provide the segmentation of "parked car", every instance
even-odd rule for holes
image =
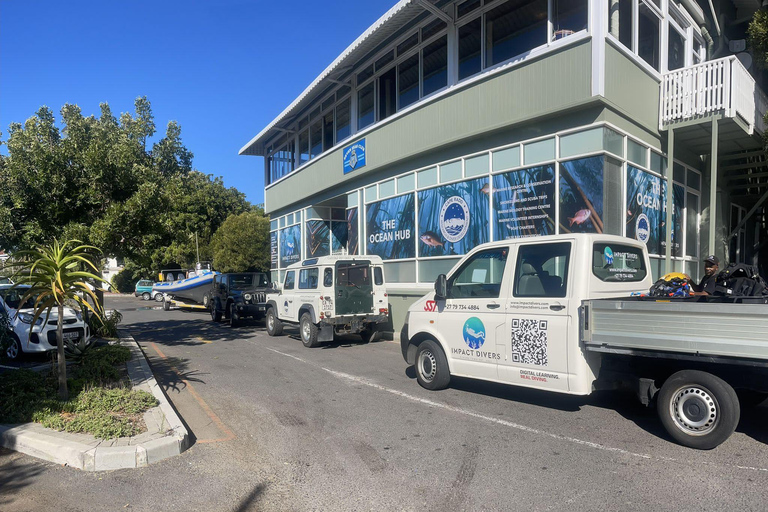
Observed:
[[[32,324],[34,317],[34,299],[30,298],[22,305],[21,300],[30,287],[22,285],[15,286],[3,283],[0,287],[0,314],[6,318],[10,325],[11,342],[6,351],[6,356],[13,360],[17,359],[25,353],[48,352],[57,349],[57,324],[58,314],[55,308],[51,310],[48,316],[44,314]],[[63,324],[63,336],[65,340],[79,341],[84,338],[88,342],[91,337],[88,325],[84,322],[80,312],[68,307],[64,309]]]
[[[136,282],[134,295],[137,297],[141,296],[143,300],[147,300],[153,299],[158,302],[162,302],[163,298],[163,294],[157,290],[153,290],[154,285],[153,281],[144,279]]]
[[[265,273],[229,273],[214,275],[211,290],[204,298],[204,303],[209,307],[213,322],[219,322],[224,317],[229,319],[231,326],[235,327],[245,318],[261,319],[265,316],[267,307],[267,294],[273,291],[269,276]]]
[[[299,324],[302,342],[307,347],[316,347],[320,342],[333,340],[335,334],[359,334],[364,342],[375,341],[380,335],[380,326],[388,321],[388,307],[382,260],[377,256],[331,256],[309,259],[292,265],[287,268],[283,285],[279,293],[268,298],[267,331],[271,337],[282,334],[283,323]]]

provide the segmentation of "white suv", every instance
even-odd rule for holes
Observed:
[[[30,286],[3,284],[0,288],[0,317],[4,316],[8,320],[10,327],[11,341],[6,351],[6,356],[12,360],[17,359],[24,353],[43,352],[57,350],[57,309],[52,309],[47,319],[45,313],[38,318],[34,325],[31,325],[34,318],[33,300],[29,299],[23,304],[19,303]],[[73,340],[90,340],[90,332],[80,313],[71,308],[64,308],[63,327],[63,333],[64,339]]]
[[[374,341],[380,336],[380,326],[388,321],[388,301],[384,280],[383,263],[379,256],[328,256],[306,260],[292,265],[287,268],[281,290],[278,295],[268,295],[266,321],[267,331],[271,337],[282,334],[283,322],[299,324],[302,341],[306,347],[314,347],[324,341],[332,341],[335,334],[360,334],[364,342]]]

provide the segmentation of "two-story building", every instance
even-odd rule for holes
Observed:
[[[724,261],[755,261],[766,239],[764,200],[768,197],[767,171],[761,139],[766,102],[752,75],[758,76],[744,41],[747,24],[760,5],[751,0],[692,1],[687,0],[401,0],[353,42],[285,110],[241,149],[240,154],[264,156],[265,204],[270,215],[273,279],[282,280],[284,267],[299,260],[326,254],[377,254],[384,259],[395,331],[399,330],[406,308],[475,245],[505,238],[576,232],[601,232],[638,238],[648,245],[655,277],[673,269],[701,277],[700,261],[713,252]]]

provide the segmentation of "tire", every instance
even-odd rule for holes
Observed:
[[[425,340],[419,345],[417,353],[415,366],[417,379],[418,383],[427,390],[436,390],[445,389],[449,385],[451,377],[446,357],[442,349],[437,342],[430,340]]]
[[[163,303],[163,310],[165,311],[169,311],[170,309],[170,301],[164,298]]]
[[[674,374],[665,381],[658,395],[657,412],[664,427],[673,439],[684,446],[704,450],[713,449],[729,438],[738,424],[740,416],[740,406],[738,398],[733,388],[720,378],[706,372],[691,370],[683,370]]]
[[[745,389],[741,389],[736,391],[739,401],[741,409],[748,409],[757,407],[765,401],[768,397],[767,393]]]
[[[239,326],[241,323],[241,319],[236,309],[234,302],[229,304],[229,314],[230,326],[234,328]]]
[[[318,339],[318,328],[312,321],[310,313],[306,312],[301,316],[300,323],[300,334],[303,345],[308,348],[316,348],[319,344]]]
[[[18,338],[15,334],[11,333],[10,342],[5,354],[8,359],[12,361],[18,361],[23,357],[24,353],[21,347],[20,342]]]
[[[209,293],[208,295],[207,293],[203,295],[203,305],[205,308],[209,308],[210,306],[211,301],[210,300]]]
[[[360,335],[363,342],[364,343],[377,342],[380,338],[380,332],[374,327],[369,327],[360,332]]]
[[[148,292],[143,292],[142,295],[142,299],[145,301],[149,301],[151,298],[151,294]]]
[[[164,301],[164,297],[162,293],[157,293],[155,296],[155,301],[158,302],[162,302]]]
[[[282,334],[283,330],[283,325],[277,316],[275,312],[274,308],[270,307],[267,312],[265,321],[266,327],[267,332],[269,336],[278,336]]]
[[[212,320],[213,322],[217,323],[221,322],[222,316],[221,310],[217,309],[217,305],[214,301],[211,305],[210,311]]]

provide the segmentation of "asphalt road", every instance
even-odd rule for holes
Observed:
[[[153,310],[155,304],[128,297],[109,297],[107,306],[123,311],[124,324],[149,356],[154,372],[194,436],[192,447],[182,455],[142,469],[89,474],[0,449],[0,511],[53,509],[62,511],[147,510],[241,511],[246,510],[678,510],[765,510],[768,499],[768,406],[746,411],[735,435],[717,449],[702,453],[671,443],[651,410],[645,409],[631,396],[606,392],[587,397],[569,397],[459,379],[447,391],[429,392],[418,386],[412,369],[406,369],[397,343],[381,342],[365,345],[353,338],[316,349],[306,349],[290,329],[285,337],[269,338],[259,322],[234,329],[225,324],[215,325],[205,313]]]

